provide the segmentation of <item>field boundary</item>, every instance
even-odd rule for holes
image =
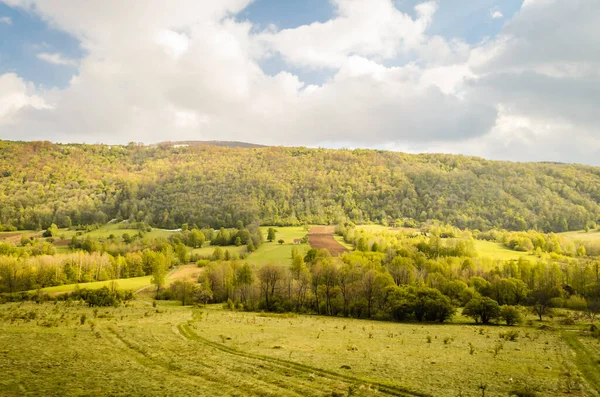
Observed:
[[[396,384],[360,378],[310,366],[292,361],[245,352],[205,339],[194,332],[190,326],[193,321],[191,321],[186,324],[180,324],[177,328],[180,334],[187,339],[193,340],[201,343],[226,353],[270,363],[284,368],[301,372],[317,375],[329,379],[353,383],[359,383],[377,387],[378,391],[386,395],[405,397],[433,397],[429,394],[418,392]]]

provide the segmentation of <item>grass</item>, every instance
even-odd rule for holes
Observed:
[[[49,287],[42,289],[43,292],[52,293],[57,293],[73,291],[78,285],[80,288],[97,289],[107,286],[108,287],[114,280],[117,284],[117,288],[123,290],[130,289],[134,291],[150,285],[152,276],[144,276],[142,277],[138,277],[123,279],[102,281],[85,283],[71,284],[60,285],[60,286]]]
[[[309,244],[293,245],[293,239],[300,239],[307,234],[303,227],[274,227],[277,231],[275,241],[271,242],[266,241],[268,227],[260,227],[265,239],[264,243],[254,252],[246,258],[248,263],[258,266],[263,266],[267,264],[286,266],[291,265],[291,251],[293,247],[297,247],[301,253],[305,253],[310,248]],[[281,239],[285,240],[283,244],[276,242]]]
[[[568,349],[561,341],[559,333],[528,328],[515,328],[522,335],[516,342],[501,342],[498,335],[508,327],[482,327],[460,324],[439,325],[403,324],[310,316],[283,316],[225,312],[220,310],[208,310],[199,326],[203,337],[216,342],[222,339],[221,334],[231,339],[224,343],[235,349],[252,353],[293,360],[306,365],[317,363],[324,369],[336,371],[342,366],[350,367],[352,375],[363,378],[375,377],[438,396],[457,396],[461,391],[466,395],[475,395],[478,386],[483,383],[488,384],[487,396],[507,395],[511,385],[509,380],[534,382],[543,386],[543,395],[557,396],[563,393],[556,388],[556,380],[561,376],[561,362],[569,358]],[[494,346],[502,343],[503,349],[495,356]],[[470,346],[474,347],[474,353],[470,355]],[[532,339],[524,337],[527,332]]]
[[[112,233],[117,237],[121,237],[125,232],[131,235],[135,235],[139,232],[137,229],[133,229],[123,228],[125,224],[114,223],[116,224],[108,224],[103,226],[98,229],[83,234],[83,236],[89,236],[92,238],[108,238]],[[175,233],[170,231],[161,229],[153,228],[151,232],[146,232],[144,237],[150,239],[154,238],[163,237],[167,238],[171,235]]]
[[[77,287],[89,289],[98,289],[105,286],[110,287],[113,281],[117,283],[117,289],[122,290],[130,290],[137,291],[143,288],[151,285],[152,276],[142,276],[144,277],[139,277],[101,281],[85,283],[66,284],[58,286],[43,288],[42,291],[50,294],[67,292],[75,290]],[[201,270],[195,265],[183,265],[171,270],[167,276],[166,281],[166,286],[178,279],[188,279],[195,280]]]
[[[584,241],[582,242],[599,241],[600,239],[600,229],[595,229],[588,232],[583,231],[585,230],[577,231],[573,231],[561,233],[558,233],[558,235],[564,237],[573,241]]]
[[[205,396],[224,395],[249,396],[346,396],[349,390],[355,390],[355,396],[390,395],[376,392],[374,387],[355,378],[320,373],[318,368],[272,361],[265,357],[244,354],[233,350],[224,349],[203,339],[197,329],[185,327],[192,318],[192,309],[160,303],[155,310],[149,302],[135,302],[129,307],[100,309],[95,315],[93,310],[78,305],[69,307],[64,304],[13,304],[0,306],[0,315],[12,321],[0,321],[0,373],[0,389],[3,393],[19,395],[185,395]],[[35,320],[14,319],[35,312]],[[87,316],[87,321],[81,325],[81,315]],[[399,392],[391,395],[409,395]]]
[[[200,255],[204,257],[212,255],[216,247],[217,246],[206,245],[201,248],[196,248],[191,251],[193,255],[194,254]],[[240,255],[247,251],[245,246],[239,246],[241,247],[233,246],[225,246],[220,248],[224,251],[228,250],[231,253],[237,252]]]
[[[481,240],[475,240],[475,247],[478,253],[480,258],[488,258],[494,260],[505,260],[518,259],[524,256],[531,256],[528,252],[520,252],[509,249],[505,247],[500,243],[493,242]]]
[[[480,385],[487,385],[486,396],[505,396],[519,381],[541,386],[540,395],[554,397],[565,395],[564,385],[566,368],[571,368],[572,376],[577,377],[582,364],[568,341],[561,339],[564,332],[554,323],[544,331],[536,326],[510,328],[520,332],[516,342],[502,341],[498,335],[508,327],[456,324],[402,324],[315,316],[266,314],[225,311],[218,305],[197,309],[179,306],[174,302],[159,302],[155,309],[150,300],[136,300],[124,307],[91,309],[76,303],[17,303],[0,305],[0,395],[174,395],[353,396],[432,396],[481,396]],[[587,346],[584,360],[590,371],[597,370],[598,349]],[[582,390],[575,395],[596,396],[582,379]]]
[[[352,251],[354,248],[354,246],[353,245],[346,242],[344,240],[343,236],[335,235],[334,234],[334,239],[343,246]]]
[[[597,342],[594,347],[590,342],[592,338],[583,338],[575,331],[566,331],[562,334],[564,340],[573,351],[575,355],[575,362],[577,367],[582,373],[588,383],[598,391],[600,391],[600,349]]]

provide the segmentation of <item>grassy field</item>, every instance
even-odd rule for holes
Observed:
[[[566,232],[562,233],[558,233],[558,235],[569,239],[573,241],[582,241],[586,242],[593,241],[600,241],[600,228],[595,230],[591,230],[588,232],[583,231],[585,230]]]
[[[79,304],[4,304],[0,309],[0,395],[145,395],[326,396],[482,396],[480,386],[486,386],[485,397],[506,396],[516,385],[540,386],[540,396],[595,396],[593,378],[598,372],[598,343],[573,331],[562,330],[555,322],[541,330],[535,322],[532,326],[513,328],[520,333],[516,341],[508,342],[498,336],[506,327],[483,327],[461,324],[435,325],[390,323],[312,316],[274,315],[225,311],[218,306],[195,309],[179,306],[172,302],[162,302],[154,309],[150,300],[137,300],[124,307],[93,310]],[[569,340],[563,340],[564,332],[569,332]]]
[[[523,256],[533,256],[526,252],[520,252],[509,249],[505,247],[500,243],[493,242],[481,240],[475,240],[475,247],[478,253],[480,258],[488,258],[494,260],[505,260],[518,259]]]
[[[76,287],[91,289],[98,289],[106,286],[110,286],[114,280],[117,284],[117,288],[123,290],[130,289],[134,291],[150,285],[152,276],[145,276],[141,277],[138,277],[123,279],[102,281],[86,283],[72,284],[67,284],[58,286],[43,288],[42,291],[49,293],[56,293],[73,291]]]
[[[110,280],[86,283],[68,284],[58,286],[43,288],[42,291],[50,294],[67,292],[75,290],[77,287],[89,289],[98,289],[105,286],[110,287],[113,281],[117,283],[117,289],[122,290],[130,290],[137,291],[143,288],[151,286],[151,282],[152,276],[144,276],[142,277],[138,277],[123,279]],[[197,280],[197,277],[202,270],[193,264],[180,266],[170,271],[166,279],[166,285],[168,285],[174,281],[180,279],[193,280]]]
[[[205,257],[207,256],[211,256],[215,250],[216,246],[206,245],[201,248],[196,248],[191,251],[193,255],[194,254],[200,255]],[[231,253],[237,252],[240,255],[248,251],[245,246],[236,247],[238,246],[226,246],[224,247],[219,247],[224,251],[228,250]]]
[[[261,227],[261,231],[265,237],[265,242],[254,252],[246,258],[248,263],[258,266],[262,266],[267,264],[282,265],[288,266],[291,262],[291,251],[293,247],[297,247],[303,254],[310,248],[308,244],[294,245],[293,242],[294,239],[300,239],[307,234],[303,227],[274,227],[277,231],[275,241],[271,242],[266,241],[267,231],[268,227]],[[280,244],[276,241],[283,239],[284,243]]]
[[[115,223],[113,224],[108,224],[103,226],[98,229],[82,234],[85,236],[89,236],[92,238],[108,238],[112,234],[120,238],[125,232],[131,235],[134,235],[138,233],[138,229],[130,229],[124,228],[126,224]],[[153,228],[151,232],[145,232],[145,238],[169,237],[171,235],[175,232],[154,228]]]
[[[348,249],[352,251],[354,248],[355,247],[351,244],[345,242],[343,237],[344,236],[334,235],[334,239],[339,243]]]

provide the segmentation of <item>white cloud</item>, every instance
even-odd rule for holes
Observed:
[[[490,11],[490,17],[493,19],[500,19],[504,18],[504,14],[500,11],[498,10],[494,10],[494,9]]]
[[[49,53],[43,52],[37,54],[37,58],[46,62],[57,65],[73,66],[77,66],[78,62],[74,60],[63,58],[60,53]]]
[[[425,31],[429,26],[437,7],[436,2],[422,3],[416,6],[417,19],[399,11],[390,0],[372,0],[368,1],[352,0],[332,0],[337,12],[336,17],[326,22],[316,22],[296,28],[276,32],[266,31],[259,37],[271,51],[281,54],[290,64],[311,68],[339,68],[350,55],[370,56],[379,59],[392,59],[401,53],[419,48],[426,40]]]
[[[335,16],[330,20],[279,31],[273,28],[257,33],[250,22],[233,19],[251,0],[227,0],[205,3],[194,0],[157,0],[132,4],[114,0],[74,7],[70,0],[3,0],[38,14],[55,28],[67,31],[79,39],[87,54],[79,63],[48,52],[42,59],[58,64],[77,66],[77,73],[65,89],[41,92],[15,75],[3,75],[0,87],[0,134],[2,138],[119,143],[198,139],[237,140],[271,144],[316,146],[322,144],[398,148],[406,150],[459,152],[495,158],[600,162],[600,115],[594,107],[600,100],[600,53],[598,47],[600,8],[595,0],[528,0],[512,20],[506,22],[499,36],[474,47],[461,40],[428,34],[437,8],[436,1],[417,5],[414,18],[397,10],[391,0],[334,0]],[[323,84],[308,85],[288,70],[269,77],[259,63],[270,56],[282,56],[294,69],[327,69],[331,75]]]
[[[20,110],[30,107],[36,109],[48,109],[49,107],[40,96],[33,94],[35,90],[33,86],[27,84],[14,73],[7,73],[0,76],[0,126],[15,123],[15,117]]]
[[[0,24],[12,25],[12,20],[11,18],[7,16],[2,16],[4,17],[0,17]]]

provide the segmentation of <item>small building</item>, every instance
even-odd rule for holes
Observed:
[[[301,239],[294,239],[293,242],[294,245],[298,245],[301,244]]]

